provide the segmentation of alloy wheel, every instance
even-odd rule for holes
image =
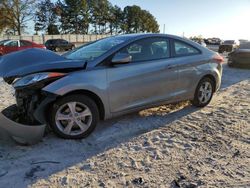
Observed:
[[[78,102],[68,102],[60,107],[56,112],[55,121],[57,128],[65,134],[68,135],[79,135],[87,131],[90,126],[91,126],[92,120],[92,114],[90,110],[85,104]]]
[[[199,90],[198,98],[200,102],[200,103],[204,104],[208,102],[211,98],[212,96],[213,90],[212,86],[210,82],[203,82],[200,87]]]

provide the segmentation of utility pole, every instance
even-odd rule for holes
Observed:
[[[163,34],[165,34],[165,23],[163,26]]]

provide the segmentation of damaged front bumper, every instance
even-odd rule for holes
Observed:
[[[46,97],[42,100],[38,107],[32,112],[32,117],[33,115],[37,122],[37,124],[27,125],[13,121],[12,118],[10,118],[5,115],[7,113],[2,113],[7,109],[9,109],[13,106],[7,107],[4,111],[0,112],[0,133],[2,132],[6,132],[7,134],[17,142],[21,144],[28,145],[34,144],[38,142],[42,139],[45,132],[47,122],[46,119],[46,115],[47,115],[46,111],[49,104],[56,100],[57,96],[52,94],[46,93]]]
[[[28,144],[28,145],[37,143],[38,142],[42,139],[45,132],[46,125],[32,125],[34,126],[29,125],[25,125],[17,123],[8,118],[1,112],[0,115],[0,129],[4,130],[10,136],[17,142],[21,144]]]

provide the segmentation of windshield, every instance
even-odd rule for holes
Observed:
[[[6,42],[10,40],[2,40],[1,42],[0,40],[0,45],[4,45],[5,41]]]
[[[95,59],[102,55],[108,51],[112,48],[124,42],[126,40],[124,39],[115,37],[112,37],[103,39],[97,41],[83,46],[79,48],[64,55],[65,58],[75,60],[85,60],[90,61]]]

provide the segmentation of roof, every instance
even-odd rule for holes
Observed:
[[[166,34],[152,33],[136,33],[134,34],[125,34],[112,36],[110,37],[114,37],[122,39],[138,39],[146,37],[168,37],[178,39],[183,39],[183,38],[178,36]]]

